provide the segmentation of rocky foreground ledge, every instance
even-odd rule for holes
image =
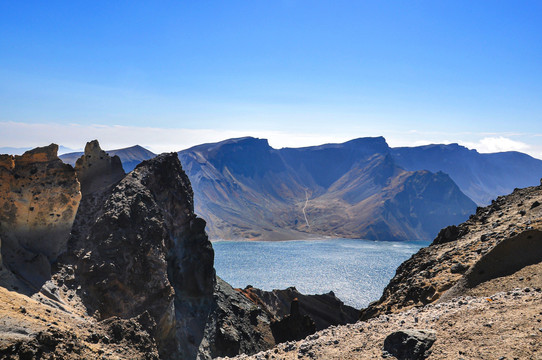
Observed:
[[[488,297],[458,297],[448,302],[412,309],[392,315],[382,315],[376,318],[347,325],[332,327],[316,333],[300,341],[283,343],[273,349],[250,356],[242,355],[235,358],[247,360],[288,359],[334,359],[348,360],[394,358],[414,359],[542,359],[542,293],[540,289],[527,288],[519,289],[498,293]],[[410,345],[400,340],[392,344],[388,345],[387,349],[397,349],[397,358],[385,349],[386,338],[398,332],[410,334]],[[418,352],[410,351],[417,346]],[[410,353],[411,357],[400,357]]]

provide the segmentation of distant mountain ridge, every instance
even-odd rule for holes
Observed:
[[[155,157],[157,155],[152,152],[138,145],[136,145],[131,147],[119,149],[105,151],[112,157],[116,155],[120,158],[124,169],[127,173],[131,171],[141,162]],[[84,154],[83,152],[73,152],[69,153],[58,156],[63,162],[71,164],[74,167],[76,160]]]
[[[300,148],[272,149],[265,139],[246,137],[209,144],[202,144],[179,152],[183,166],[192,180],[195,196],[196,211],[209,221],[209,230],[212,238],[297,239],[319,237],[323,235],[383,239],[424,238],[431,239],[440,226],[439,220],[456,223],[464,220],[474,208],[458,196],[454,186],[481,207],[498,196],[510,192],[515,188],[536,185],[542,175],[542,161],[522,153],[510,152],[483,154],[456,144],[390,148],[383,137],[355,139],[341,144],[329,144]],[[139,162],[152,158],[155,154],[137,145],[129,148],[107,151],[111,155],[119,155],[126,173],[132,170]],[[470,209],[460,218],[457,208],[447,215],[434,210],[442,207],[449,208],[465,206]],[[63,161],[73,164],[82,153],[70,153],[59,156]],[[438,192],[442,195],[439,201],[436,196]]]
[[[456,144],[443,145],[439,144],[414,147],[401,147],[392,149],[391,154],[399,165],[407,170],[416,170],[425,169],[433,172],[442,171],[450,175],[464,193],[481,206],[487,205],[498,196],[508,194],[516,188],[521,188],[540,184],[539,180],[542,175],[542,161],[521,152],[479,153],[475,150],[470,150],[463,146]]]
[[[390,149],[383,137],[357,139],[341,144],[328,144],[315,147],[272,149],[266,140],[247,137],[210,144],[204,144],[179,152],[183,167],[191,180],[195,195],[196,212],[206,219],[211,237],[227,239],[244,238],[275,240],[328,236],[388,240],[431,239],[442,226],[464,220],[477,207],[455,184],[446,174],[423,171],[406,171],[398,166],[390,153]]]

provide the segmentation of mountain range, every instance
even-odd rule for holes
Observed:
[[[487,205],[491,200],[516,188],[537,184],[542,174],[542,161],[518,152],[482,154],[457,144],[390,148],[383,137],[355,139],[341,144],[327,144],[313,147],[273,149],[266,140],[246,137],[196,146],[179,152],[182,165],[192,182],[196,212],[208,221],[207,231],[212,239],[249,239],[272,240],[303,239],[325,236],[363,238],[381,240],[432,239],[443,226],[463,222],[479,206]],[[119,155],[125,171],[130,172],[139,162],[154,157],[153,153],[139,146],[108,151],[109,155]],[[73,164],[80,153],[60,155],[63,161]]]
[[[115,155],[119,157],[122,163],[125,172],[130,172],[141,162],[155,157],[157,155],[152,152],[138,145],[136,145],[131,147],[106,151],[111,157],[115,156]],[[76,160],[82,156],[85,152],[73,152],[59,155],[59,157],[63,162],[71,164],[73,166],[75,166]]]
[[[265,139],[248,138],[232,139],[217,143],[200,145],[180,152],[179,157],[194,189],[196,211],[209,222],[208,229],[211,237],[227,239],[246,238],[268,240],[295,239],[326,236],[388,240],[429,239],[445,224],[462,222],[476,208],[475,204],[461,192],[447,174],[424,171],[406,171],[397,165],[383,137],[357,139],[341,144],[328,144],[314,147],[273,149]]]
[[[542,161],[523,153],[513,151],[497,153],[479,153],[475,150],[471,150],[457,144],[442,145],[441,144],[415,147],[401,147],[391,149],[391,153],[398,165],[407,170],[414,170],[423,169],[435,172],[442,171],[450,175],[463,192],[479,205],[484,206],[489,204],[498,196],[510,193],[516,188],[520,188],[537,185],[542,174]]]

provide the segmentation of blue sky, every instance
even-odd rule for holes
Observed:
[[[447,142],[458,142],[483,151],[518,150],[542,157],[542,2],[514,1],[280,1],[47,1],[0,1],[0,146],[35,146],[56,142],[76,149],[96,136],[107,149],[139,143],[155,151],[178,150],[202,142],[215,141],[229,137],[249,135],[269,138],[273,147],[296,146],[343,141],[355,137],[384,135],[392,146]]]

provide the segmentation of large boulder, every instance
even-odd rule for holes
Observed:
[[[383,351],[383,357],[393,356],[400,360],[422,360],[427,358],[431,354],[430,349],[436,340],[436,333],[432,330],[408,329],[396,331],[387,336],[384,342]]]

